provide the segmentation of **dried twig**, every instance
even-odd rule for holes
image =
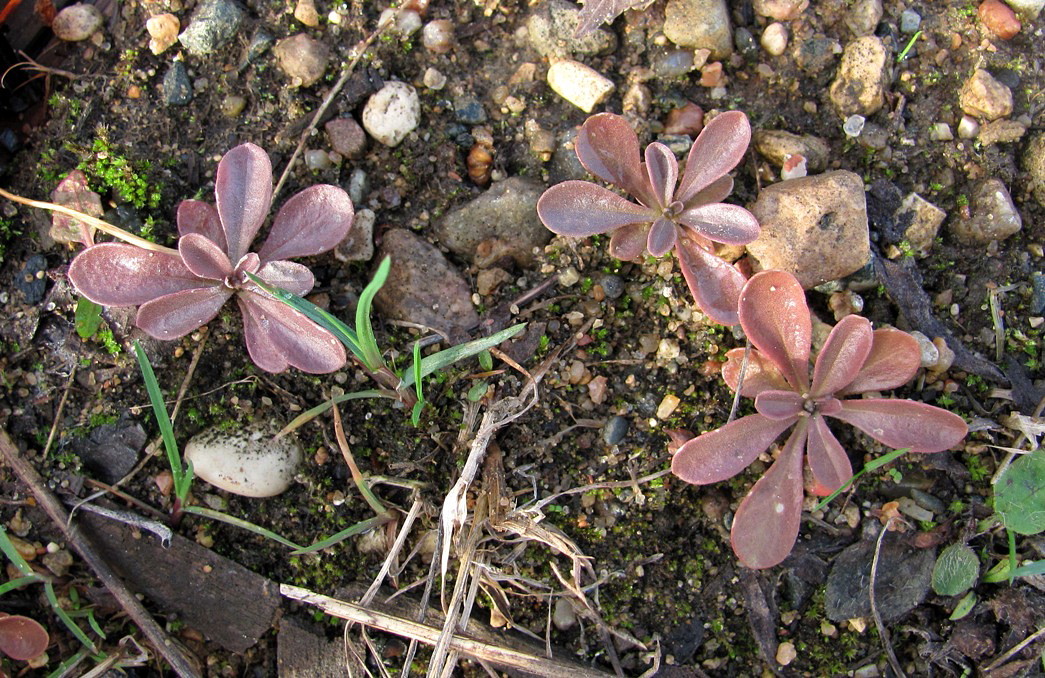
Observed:
[[[47,488],[43,479],[32,465],[23,458],[6,431],[0,430],[0,452],[18,477],[32,492],[40,506],[60,529],[65,539],[88,565],[117,600],[131,619],[144,633],[154,648],[171,666],[178,675],[184,677],[194,677],[202,675],[199,668],[174,642],[149,614],[133,593],[129,591],[105,560],[101,557],[76,525],[67,525],[67,515],[63,506]]]
[[[889,663],[895,674],[901,678],[907,678],[894,652],[888,631],[884,624],[876,603],[875,584],[881,548],[884,537],[895,518],[890,518],[877,538],[869,578],[869,598],[871,611],[880,637],[883,643]]]
[[[1012,657],[1045,635],[1045,628],[1041,628],[1033,634],[1011,648],[990,663],[990,664],[982,670],[986,674],[1000,667]]]

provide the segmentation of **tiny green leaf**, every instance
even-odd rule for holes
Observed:
[[[958,595],[970,589],[976,582],[979,572],[979,561],[974,551],[964,543],[957,543],[947,547],[942,551],[935,564],[932,575],[932,588],[938,595],[951,596]]]
[[[78,335],[83,339],[87,339],[95,335],[102,321],[101,312],[103,307],[89,300],[84,297],[80,297],[77,302],[75,313],[75,328]]]
[[[978,601],[978,599],[975,592],[969,591],[958,603],[949,618],[950,620],[955,621],[962,619],[970,613]]]
[[[1005,526],[1014,532],[1024,535],[1033,535],[1045,531],[1045,449],[1039,448],[1033,452],[1025,455],[1016,460],[1002,473],[995,486],[995,508]]]

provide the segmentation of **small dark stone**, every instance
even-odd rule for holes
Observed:
[[[610,300],[615,300],[623,294],[624,288],[623,280],[620,276],[613,274],[602,274],[596,277],[595,283],[602,287],[606,298]]]
[[[887,533],[884,538],[880,553],[875,582],[875,602],[884,622],[888,623],[897,620],[923,601],[929,590],[933,568],[936,558],[933,550],[916,549],[908,545],[903,537],[895,533]],[[843,621],[850,618],[870,616],[869,579],[876,542],[872,540],[863,540],[845,549],[835,560],[827,581],[825,597],[825,608],[828,618],[834,621]]]
[[[1041,314],[1045,309],[1045,274],[1038,272],[1032,273],[1032,283],[1033,295],[1031,307],[1031,313],[1035,315]]]
[[[759,50],[758,45],[751,31],[743,27],[737,27],[734,32],[734,43],[738,52],[747,59],[752,60],[758,57]]]
[[[230,0],[205,0],[195,11],[188,26],[179,36],[179,40],[188,52],[195,56],[204,56],[212,52],[229,39],[236,35],[245,16],[245,10]]]
[[[704,625],[704,618],[696,617],[682,624],[670,631],[665,639],[665,651],[674,656],[676,664],[688,663],[696,653],[702,643],[705,634]]]
[[[480,101],[473,96],[469,95],[463,95],[455,99],[453,105],[456,120],[462,123],[471,125],[480,124],[486,121],[487,117],[486,112]]]
[[[144,430],[136,421],[122,421],[114,424],[105,424],[94,429],[85,439],[81,439],[76,446],[76,451],[82,461],[84,466],[90,473],[104,482],[112,484],[118,481],[133,469],[138,460],[138,454],[148,439]]]
[[[15,284],[17,288],[24,296],[27,304],[36,304],[43,300],[46,291],[47,279],[45,272],[47,267],[46,260],[43,255],[36,254],[29,257],[16,279]]]
[[[182,61],[175,61],[165,75],[163,81],[163,91],[165,102],[169,105],[186,105],[192,100],[193,92],[186,68]]]
[[[258,60],[261,56],[267,52],[276,39],[273,35],[264,29],[258,29],[255,33],[251,40],[250,44],[247,51],[247,61],[252,63]]]
[[[1014,70],[1007,68],[1002,68],[1000,69],[992,70],[991,73],[996,79],[1011,90],[1018,90],[1020,85],[1021,79],[1019,74]]]
[[[810,74],[818,74],[833,65],[841,51],[841,46],[839,42],[833,39],[824,37],[816,37],[800,41],[796,47],[794,54],[795,61],[799,68]]]
[[[624,438],[628,430],[630,423],[628,419],[622,416],[614,416],[607,421],[602,430],[602,435],[604,442],[608,445],[615,445],[621,442]]]

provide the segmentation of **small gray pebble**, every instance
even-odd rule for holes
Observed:
[[[1035,315],[1041,314],[1045,309],[1045,274],[1038,272],[1032,273],[1032,282],[1033,296],[1031,308],[1031,313]]]
[[[169,105],[187,105],[192,99],[192,87],[184,63],[180,61],[175,61],[165,75],[163,81],[163,91],[165,102]]]
[[[734,30],[734,44],[738,52],[747,59],[756,59],[758,55],[758,44],[751,31],[744,27],[739,27]]]
[[[462,123],[471,125],[484,123],[487,119],[486,112],[480,101],[473,96],[469,95],[463,95],[455,99],[453,104],[456,120]]]
[[[614,416],[607,421],[603,429],[602,435],[604,442],[608,445],[615,445],[623,440],[628,430],[630,423],[628,419],[622,416]]]
[[[349,180],[348,192],[351,199],[355,205],[361,205],[369,192],[369,181],[366,172],[359,168],[352,170]]]
[[[603,274],[594,281],[602,287],[607,299],[614,300],[618,298],[623,294],[624,286],[623,281],[621,277],[613,274]]]
[[[42,301],[45,295],[47,278],[43,273],[47,267],[44,255],[35,254],[30,256],[15,280],[15,286],[23,293],[27,304],[33,305]]]
[[[921,16],[915,11],[909,9],[903,11],[900,16],[900,29],[902,33],[908,34],[916,32],[918,30],[921,20]]]
[[[660,135],[657,140],[667,146],[676,156],[688,153],[693,143],[693,139],[687,135]]]
[[[259,29],[254,35],[248,48],[247,55],[247,61],[253,63],[267,51],[271,47],[275,40],[274,36],[263,29]]]

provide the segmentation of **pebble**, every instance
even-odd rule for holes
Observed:
[[[622,296],[624,289],[623,279],[619,276],[614,274],[603,273],[595,277],[595,284],[602,288],[606,298],[610,300],[615,300]]]
[[[1021,30],[1021,24],[1014,11],[1007,5],[999,0],[984,0],[977,9],[977,14],[981,22],[991,33],[1004,40],[1009,40],[1016,36]]]
[[[781,167],[780,174],[781,180],[787,180],[804,177],[808,175],[807,159],[802,155],[797,153],[787,155],[784,162]]]
[[[358,159],[364,154],[366,147],[366,133],[356,120],[351,117],[341,117],[332,119],[325,124],[324,129],[327,135],[331,148],[344,157],[352,159]]]
[[[843,131],[848,138],[856,138],[861,135],[865,126],[866,119],[863,115],[854,114],[847,117],[843,124]]]
[[[454,46],[454,27],[451,21],[444,19],[439,19],[428,22],[423,28],[422,35],[422,43],[427,50],[436,54],[444,54],[450,52]]]
[[[884,622],[888,623],[897,620],[924,600],[929,590],[936,553],[931,549],[917,549],[906,545],[902,536],[889,532],[884,538],[880,552],[875,585],[875,604]],[[859,617],[871,617],[869,583],[871,564],[875,550],[875,540],[863,540],[847,548],[835,559],[827,581],[825,596],[825,609],[829,620],[840,622]]]
[[[877,112],[884,105],[889,66],[888,51],[881,39],[876,36],[865,36],[852,41],[845,47],[837,74],[829,89],[829,96],[834,107],[840,116],[845,117],[854,114],[869,116]]]
[[[627,418],[618,415],[610,418],[603,427],[602,434],[603,441],[608,445],[615,445],[620,443],[624,438],[630,426],[630,422]]]
[[[748,28],[741,26],[734,29],[734,46],[737,52],[746,59],[753,60],[757,58],[757,44],[752,33]]]
[[[912,331],[909,333],[917,342],[919,347],[921,359],[920,366],[924,368],[928,368],[936,365],[939,360],[939,350],[927,336],[918,331]]]
[[[775,656],[776,662],[782,666],[786,666],[793,662],[797,657],[797,650],[793,642],[785,641],[778,644]]]
[[[376,215],[372,210],[364,208],[358,210],[355,215],[352,226],[346,236],[334,249],[334,255],[336,259],[343,262],[352,261],[368,261],[372,259],[374,252],[373,233],[376,220]]]
[[[985,147],[1000,143],[1013,143],[1018,141],[1023,137],[1026,132],[1027,128],[1022,122],[1016,120],[1000,119],[989,122],[982,127],[977,137],[978,141]]]
[[[180,20],[174,14],[166,13],[148,18],[146,25],[146,29],[150,36],[149,47],[153,54],[158,55],[164,52],[178,40],[178,34],[180,30]]]
[[[420,122],[420,102],[416,90],[409,84],[397,81],[389,81],[368,99],[362,115],[362,123],[367,132],[379,142],[393,148],[403,141],[409,133],[416,129]]]
[[[1038,272],[1034,272],[1031,279],[1032,285],[1032,299],[1030,312],[1035,315],[1045,312],[1045,274]]]
[[[314,0],[297,0],[294,12],[294,16],[296,20],[309,27],[317,27],[319,24],[319,16],[315,5]]]
[[[232,118],[238,117],[243,111],[246,105],[246,100],[244,97],[232,94],[225,96],[221,104],[221,112],[225,117]]]
[[[46,275],[47,265],[45,257],[40,254],[34,254],[29,257],[15,279],[15,287],[24,295],[26,304],[33,305],[40,303],[45,296],[48,279]]]
[[[916,521],[924,522],[933,520],[934,514],[918,505],[914,500],[908,497],[900,497],[898,500],[899,511]]]
[[[658,52],[651,58],[651,68],[655,78],[666,79],[674,79],[685,75],[696,68],[693,51],[684,49],[671,49],[666,51]]]
[[[968,218],[953,219],[949,224],[950,231],[962,244],[971,245],[985,244],[993,240],[1002,240],[1020,231],[1022,227],[1022,219],[1014,204],[1005,185],[1000,179],[992,178],[983,181],[975,188],[970,197],[970,210]]]
[[[54,17],[51,27],[56,37],[64,41],[74,42],[85,40],[100,29],[104,20],[102,14],[94,5],[77,3],[64,8]]]
[[[487,121],[487,114],[481,102],[474,96],[470,94],[465,94],[455,98],[453,102],[454,115],[457,121],[465,124],[472,125],[481,124]]]
[[[783,166],[786,158],[798,154],[805,157],[808,170],[815,173],[822,172],[826,167],[830,149],[826,141],[814,135],[800,135],[781,130],[756,130],[753,135],[753,144],[758,153],[764,157],[777,167]]]
[[[559,631],[565,631],[576,625],[577,621],[577,616],[570,601],[564,597],[558,597],[554,606],[552,616],[552,623]]]
[[[867,263],[870,253],[867,213],[863,181],[858,174],[840,170],[787,181],[764,188],[749,209],[763,226],[760,236],[746,247],[756,261],[759,270],[776,269],[792,272],[805,289],[852,274]]]
[[[476,290],[481,297],[487,296],[493,294],[504,283],[511,280],[511,275],[502,268],[495,267],[493,268],[480,270],[476,275]]]
[[[254,64],[271,46],[275,41],[275,37],[264,29],[260,27],[252,37],[247,49],[247,61]]]
[[[74,562],[73,557],[69,551],[65,549],[60,549],[53,552],[49,551],[41,557],[41,563],[53,574],[57,577],[63,577],[67,575]]]
[[[527,37],[532,48],[545,58],[568,58],[575,55],[595,55],[612,53],[616,48],[617,44],[616,34],[611,31],[601,27],[579,38],[574,35],[580,20],[580,8],[575,4],[566,0],[552,0],[539,4],[527,20]]]
[[[795,19],[809,6],[809,0],[755,0],[752,4],[754,10],[758,15],[780,21]]]
[[[909,218],[910,224],[904,232],[904,238],[911,246],[917,256],[922,257],[926,256],[931,249],[942,223],[946,217],[946,212],[923,198],[916,193],[909,193],[902,202],[900,207],[895,216],[898,223],[903,223]]]
[[[962,139],[973,139],[978,135],[980,128],[980,124],[974,117],[966,114],[962,116],[957,129],[958,137]]]
[[[1023,150],[1021,157],[1021,165],[1028,174],[1028,186],[1039,204],[1045,208],[1045,132],[1038,131],[1033,134]]]
[[[304,152],[304,160],[307,168],[311,171],[320,171],[330,169],[333,165],[329,155],[326,151],[317,149],[312,149]]]
[[[666,394],[661,401],[656,410],[656,417],[661,420],[666,420],[674,413],[681,401],[678,397],[673,394]]]
[[[779,22],[773,22],[766,27],[763,32],[760,41],[763,48],[772,56],[780,56],[785,52],[788,42],[788,31],[785,25]]]
[[[855,37],[871,36],[882,17],[883,11],[882,0],[856,0],[849,8],[845,15],[845,23]]]
[[[612,93],[615,87],[613,82],[593,69],[581,63],[570,60],[562,60],[551,65],[546,76],[547,82],[551,89],[564,99],[589,114]]]
[[[726,0],[668,0],[665,10],[665,18],[663,30],[664,36],[679,47],[705,48],[710,50],[712,59],[724,59],[732,53],[733,37]]]
[[[423,74],[422,82],[426,88],[433,90],[441,90],[445,85],[447,81],[446,76],[436,69],[432,67],[428,67]]]
[[[836,56],[843,52],[841,44],[835,39],[824,37],[813,37],[798,42],[794,51],[794,60],[800,69],[810,75],[817,75],[833,65]]]
[[[1037,18],[1038,16],[1045,7],[1045,0],[1008,0],[1007,4],[1015,10],[1019,14],[1031,19]]]
[[[900,32],[906,34],[911,34],[916,32],[919,28],[921,21],[921,17],[915,10],[908,9],[901,12],[900,17]]]
[[[208,429],[193,437],[185,446],[185,458],[192,462],[196,476],[216,487],[238,495],[259,498],[276,496],[290,487],[303,455],[301,445],[290,435],[274,440],[272,431],[253,428],[227,431]]]
[[[280,67],[287,76],[291,78],[291,87],[307,87],[317,82],[324,74],[330,59],[330,50],[324,43],[314,39],[303,32],[279,41],[273,50]]]
[[[117,482],[134,468],[138,460],[139,454],[147,440],[144,429],[132,420],[98,426],[85,438],[76,441],[73,447],[86,469],[95,477],[109,484]]]
[[[930,124],[928,131],[929,138],[933,141],[950,141],[954,139],[953,133],[949,124],[941,122]]]
[[[447,333],[454,342],[464,337],[468,329],[478,324],[479,318],[472,305],[470,286],[461,274],[436,247],[406,229],[394,228],[385,232],[377,260],[382,260],[387,254],[393,258],[388,280],[374,299],[380,313],[391,319],[404,320],[425,325]]]
[[[1013,109],[1013,96],[1011,90],[983,69],[977,69],[963,85],[959,93],[959,105],[964,112],[981,119],[992,120],[1009,116]]]
[[[490,253],[496,251],[499,258],[509,257],[524,269],[534,265],[533,248],[542,248],[553,236],[542,224],[536,214],[536,203],[543,191],[543,185],[525,177],[511,177],[494,185],[472,201],[450,212],[435,224],[433,233],[440,242],[457,255],[471,259],[481,267],[498,264],[489,260]]]
[[[395,23],[392,29],[402,37],[408,38],[422,28],[422,20],[418,12],[410,9],[404,8],[400,12],[392,8],[387,8],[381,14],[378,21],[378,25],[383,25],[389,23],[394,19]]]
[[[180,106],[189,104],[193,97],[193,90],[184,63],[176,59],[163,77],[163,96],[166,104]]]
[[[589,397],[595,405],[602,405],[605,401],[608,394],[608,379],[604,376],[597,376],[587,383]]]
[[[362,204],[369,191],[369,179],[366,171],[361,168],[354,168],[350,174],[348,190],[350,197],[355,205]]]
[[[230,0],[204,0],[195,10],[187,27],[179,36],[179,40],[188,52],[194,56],[203,56],[208,55],[238,33],[246,13],[237,3]]]

